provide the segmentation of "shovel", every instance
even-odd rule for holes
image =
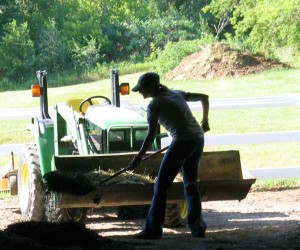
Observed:
[[[110,176],[107,178],[97,183],[99,185],[100,185],[116,177],[130,169],[132,169],[131,166],[128,166],[124,168],[117,172],[111,176]],[[142,158],[141,162],[148,160],[155,157],[156,156],[169,148],[169,146],[167,146],[147,156]]]

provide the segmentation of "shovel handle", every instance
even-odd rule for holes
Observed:
[[[149,155],[142,158],[141,162],[145,161],[149,159],[153,158],[159,154],[163,152],[169,148],[169,146],[167,146]]]
[[[131,166],[128,166],[124,168],[117,172],[111,176],[97,183],[100,185],[116,177],[130,169],[131,169]],[[142,158],[141,162],[148,160],[155,157],[156,156],[169,148],[169,146],[167,146],[147,156]]]

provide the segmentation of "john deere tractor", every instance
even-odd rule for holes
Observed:
[[[148,125],[145,117],[133,111],[120,107],[120,94],[129,94],[129,83],[119,84],[119,70],[111,70],[112,101],[100,93],[83,99],[75,99],[56,104],[50,117],[48,107],[47,82],[47,71],[37,71],[38,85],[32,85],[32,94],[40,98],[40,117],[31,118],[30,130],[34,138],[34,142],[24,145],[20,158],[18,168],[18,194],[22,214],[29,220],[65,221],[72,220],[84,223],[88,212],[94,208],[109,207],[116,207],[120,219],[145,216],[152,197],[154,181],[162,158],[164,153],[161,147],[161,140],[163,136],[158,129],[156,139],[146,157],[157,151],[156,157],[143,162],[141,166],[134,170],[135,174],[151,176],[153,182],[138,184],[128,182],[121,185],[113,182],[109,184],[96,183],[90,191],[84,192],[71,192],[79,187],[67,185],[68,178],[58,178],[57,188],[49,189],[47,175],[59,172],[64,176],[72,176],[76,178],[100,169],[104,171],[118,171],[128,165],[141,146],[148,130]],[[245,179],[243,175],[238,151],[224,151],[220,152],[205,152],[201,164],[198,186],[201,194],[202,201],[223,200],[241,200],[245,198],[255,179],[251,178]],[[173,184],[168,196],[165,225],[170,226],[179,226],[180,222],[186,215],[185,201],[182,180]],[[66,185],[69,189],[58,189],[62,185]]]

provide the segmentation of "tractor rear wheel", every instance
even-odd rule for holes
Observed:
[[[19,160],[18,171],[18,194],[20,206],[21,213],[26,219],[30,221],[43,221],[45,212],[44,207],[44,192],[41,175],[40,164],[36,146],[33,144],[28,144],[23,147]]]
[[[187,209],[186,204],[184,201],[183,203],[175,204],[167,204],[165,213],[165,217],[164,226],[170,228],[175,228],[180,227],[183,223],[187,216]]]
[[[118,207],[117,212],[117,214],[118,218],[123,219],[142,219],[146,217],[149,209],[149,205],[133,205],[131,206],[122,206]]]
[[[175,228],[180,227],[183,223],[187,216],[187,207],[185,202],[177,204],[167,204],[166,206],[165,217],[164,226],[170,228]],[[119,206],[117,212],[118,218],[123,219],[138,219],[145,218],[147,215],[149,209],[149,205],[139,205],[135,206]]]

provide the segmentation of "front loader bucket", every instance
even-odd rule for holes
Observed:
[[[204,152],[198,177],[198,187],[203,201],[232,200],[241,200],[245,198],[255,180],[252,178],[244,178],[238,151],[222,151],[218,152]],[[111,206],[134,205],[150,204],[153,193],[153,183],[148,183],[143,185],[137,184],[113,184],[97,186],[97,189],[89,194],[80,196],[71,194],[63,193],[60,202],[60,206],[65,208],[76,207],[92,207]],[[88,156],[63,156],[55,157],[55,163],[58,170],[68,172],[76,171],[87,172],[100,169],[106,171],[110,169],[116,171],[127,166],[135,154],[133,153],[124,153],[122,154],[115,154]],[[154,179],[157,174],[163,154],[161,154],[150,161],[146,161],[138,168],[133,172],[143,175],[148,175]],[[175,182],[172,186],[168,194],[168,203],[177,203],[185,201],[182,182]]]
[[[86,195],[81,196],[63,193],[59,202],[59,206],[63,208],[90,207],[116,206],[135,205],[145,205],[151,203],[153,192],[153,184],[138,185],[136,184],[126,184],[122,185],[118,185],[100,186],[97,190]],[[204,201],[233,200],[241,200],[245,198],[251,186],[255,181],[255,179],[250,179],[246,180],[216,181],[198,181],[198,188],[201,194],[201,200]],[[168,203],[180,203],[185,201],[183,189],[183,183],[178,182],[173,184],[168,194]]]

